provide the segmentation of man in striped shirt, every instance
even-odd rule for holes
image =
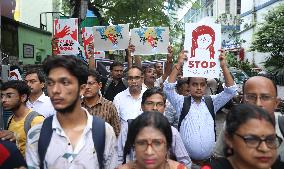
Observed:
[[[88,75],[87,86],[86,84],[85,90],[83,95],[84,97],[82,102],[82,106],[87,109],[90,114],[99,116],[100,117],[110,124],[113,128],[116,135],[117,136],[119,135],[120,129],[120,124],[117,111],[116,108],[112,102],[108,100],[101,96],[99,92],[102,86],[101,77],[99,73],[97,71],[93,70],[89,70]]]

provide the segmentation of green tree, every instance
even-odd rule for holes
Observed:
[[[264,66],[269,70],[279,75],[284,73],[284,45],[283,47],[284,41],[284,32],[283,34],[284,26],[284,5],[279,6],[273,10],[269,11],[267,15],[265,17],[265,21],[258,30],[255,34],[255,38],[253,42],[251,47],[252,51],[267,52],[271,53],[271,57],[267,59],[264,63]]]

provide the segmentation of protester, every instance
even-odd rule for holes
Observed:
[[[5,139],[16,140],[17,145],[22,154],[25,155],[27,133],[31,127],[42,122],[44,119],[44,117],[28,108],[26,105],[30,92],[30,90],[26,82],[17,80],[14,80],[3,83],[1,87],[1,98],[3,109],[6,111],[11,111],[12,113],[8,120],[7,126],[7,130],[0,131],[1,139]]]
[[[148,168],[157,169],[161,168],[166,169],[166,168],[171,169],[182,169],[187,168],[182,164],[169,159],[168,156],[169,149],[172,144],[172,136],[171,127],[169,123],[165,117],[159,112],[145,112],[138,116],[130,125],[124,150],[124,160],[133,148],[136,155],[136,161],[131,161],[117,168],[120,169],[130,169],[134,168],[137,169]]]
[[[83,100],[82,101],[82,106],[87,109],[90,114],[99,116],[100,117],[110,124],[113,128],[116,135],[117,136],[119,135],[120,129],[120,124],[118,114],[116,110],[116,108],[112,102],[108,100],[101,96],[99,92],[102,86],[101,77],[99,73],[97,71],[93,70],[89,70],[88,75],[87,85],[86,85],[83,96],[84,96]]]
[[[182,78],[178,80],[177,79],[176,90],[176,91],[179,95],[188,96],[190,95],[189,84],[188,78]]]
[[[142,113],[141,108],[142,95],[146,89],[146,88],[142,87],[143,79],[143,73],[140,67],[134,66],[128,70],[128,74],[127,78],[128,82],[128,88],[125,90],[116,95],[113,102],[115,105],[118,112],[118,114],[120,118],[121,127],[126,124],[128,119],[133,119],[137,117],[138,115]]]
[[[265,77],[259,76],[255,76],[250,78],[243,84],[243,95],[244,93],[243,103],[251,104],[256,105],[264,109],[269,113],[271,117],[276,123],[275,127],[276,131],[276,135],[283,140],[283,136],[280,131],[279,126],[279,122],[277,117],[274,111],[277,107],[279,103],[279,99],[277,97],[277,88],[273,81]],[[224,157],[223,148],[224,150],[224,127],[223,129],[220,133],[219,137],[218,137],[214,153],[215,156],[220,157]],[[280,147],[278,149],[278,153],[280,156],[281,161],[284,161],[284,143],[282,143]]]
[[[49,97],[45,95],[43,91],[45,86],[45,78],[42,72],[41,72],[37,70],[31,70],[26,73],[25,80],[31,90],[31,93],[26,104],[28,108],[30,108],[35,111],[39,113],[45,117],[48,117],[55,114],[56,111],[54,109],[51,102]]]
[[[280,144],[280,138],[277,137],[275,133],[275,122],[267,112],[258,106],[246,104],[242,104],[232,108],[232,109],[228,114],[226,118],[226,122],[225,141],[226,145],[225,154],[226,158],[222,158],[215,160],[211,161],[209,165],[213,169],[246,169],[277,169],[284,168],[284,163],[279,162],[278,160],[275,164],[277,157],[277,149]]]
[[[56,115],[48,117],[42,125],[34,126],[28,134],[26,158],[27,162],[29,168],[77,168],[96,169],[100,168],[111,169],[115,168],[117,163],[116,140],[115,134],[112,127],[109,124],[98,118],[89,114],[88,111],[81,107],[80,95],[79,94],[86,84],[88,77],[88,67],[80,60],[72,56],[65,55],[67,56],[52,56],[43,62],[43,69],[47,76],[47,89],[53,105],[56,111]]]
[[[148,112],[157,111],[163,114],[166,106],[165,104],[166,102],[166,97],[161,88],[155,87],[154,88],[148,89],[143,93],[141,105],[143,112]],[[191,161],[185,148],[179,133],[176,128],[172,127],[171,126],[172,136],[172,142],[169,153],[169,156],[179,162],[184,164],[189,167],[191,166]],[[127,137],[128,130],[128,126],[130,123],[129,121],[127,126],[123,126],[123,127],[120,134],[118,138],[118,151],[119,163],[123,163],[123,151],[124,147]],[[135,156],[133,152],[131,151],[127,157],[127,161],[134,160]]]
[[[148,66],[143,68],[144,80],[143,87],[147,88],[148,89],[155,87],[160,87],[160,85],[156,80],[156,73],[154,67],[152,65],[148,65]]]
[[[188,111],[184,111],[184,119],[181,119],[182,110],[184,103],[184,96],[178,95],[175,90],[175,85],[176,77],[181,68],[185,58],[185,53],[184,51],[179,55],[178,62],[174,67],[168,79],[164,83],[164,91],[172,105],[175,107],[176,111],[179,115],[180,127],[180,133],[186,148],[194,164],[192,168],[197,168],[201,165],[209,160],[212,154],[216,139],[214,122],[214,118],[217,111],[229,101],[237,92],[237,88],[229,71],[226,65],[226,62],[222,52],[220,56],[220,65],[224,75],[225,81],[225,87],[224,91],[217,95],[213,95],[208,99],[213,107],[209,108],[205,99],[204,94],[206,86],[206,82],[205,78],[199,77],[193,77],[189,78],[189,84],[191,97],[189,98],[192,99],[187,101],[191,103]]]

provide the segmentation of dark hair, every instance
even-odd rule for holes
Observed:
[[[188,84],[190,84],[190,80],[195,77],[188,77]],[[207,78],[204,78],[206,83],[207,83]]]
[[[147,66],[142,66],[143,74],[145,74],[148,69],[153,68],[154,70],[154,66],[152,65],[145,65]]]
[[[143,105],[148,97],[150,97],[155,94],[160,94],[163,98],[164,103],[166,103],[166,96],[163,91],[160,87],[154,87],[149,89],[148,89],[144,92],[142,96],[142,100],[141,104]]]
[[[246,123],[248,120],[253,119],[263,119],[270,123],[271,123],[272,126],[275,127],[275,122],[272,118],[267,111],[255,105],[247,104],[241,104],[234,106],[227,115],[226,118],[226,132],[230,138],[231,137],[232,137],[242,124]],[[227,152],[228,147],[226,146],[225,145],[224,152],[226,156],[232,155],[227,153],[228,151]]]
[[[62,67],[68,70],[69,73],[76,77],[79,83],[79,85],[86,84],[88,77],[88,68],[86,64],[81,60],[71,55],[63,55],[61,56],[51,56],[46,59],[43,63],[43,69],[46,75],[49,75],[50,70],[56,68]]]
[[[32,70],[28,70],[26,73],[25,77],[28,75],[33,74],[37,74],[37,76],[39,80],[41,83],[45,83],[45,76],[42,71],[34,69],[30,69]]]
[[[115,61],[110,65],[110,70],[114,70],[112,69],[117,66],[122,66],[123,68],[123,64],[119,62]]]
[[[19,80],[13,80],[6,82],[2,84],[1,88],[1,92],[2,91],[6,90],[10,88],[17,90],[18,92],[21,96],[25,94],[27,95],[27,100],[26,98],[25,102],[27,101],[29,96],[31,92],[29,87],[25,81]]]
[[[182,78],[178,80],[176,86],[177,91],[181,86],[185,84],[189,84],[189,82],[188,78]]]
[[[160,62],[156,62],[155,64],[154,62],[154,68],[156,69],[158,63],[162,64],[162,65],[164,64]]]
[[[172,142],[172,133],[170,124],[167,119],[162,113],[155,111],[151,111],[149,112],[145,112],[140,115],[135,119],[132,121],[128,128],[127,138],[124,149],[123,158],[123,163],[125,163],[127,154],[129,154],[134,145],[135,141],[136,138],[139,132],[144,128],[150,126],[154,128],[159,130],[165,136],[167,144],[167,148],[168,150],[171,146]]]
[[[141,73],[141,75],[144,75],[143,70],[142,71],[141,67],[135,65],[131,67],[128,69],[128,73],[131,69],[135,69],[135,68],[139,70]]]
[[[277,86],[275,82],[265,75],[258,75],[265,78],[269,80],[269,82],[270,80],[273,85],[275,90],[276,96],[278,96],[278,91]],[[242,89],[243,94],[244,94],[244,90],[246,83],[249,79],[245,79],[243,82]]]
[[[102,82],[101,78],[102,78],[99,72],[95,70],[89,70],[88,72],[88,76],[91,76],[95,78],[98,83],[101,83]]]

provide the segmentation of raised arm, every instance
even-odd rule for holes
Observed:
[[[222,49],[221,52],[219,59],[220,61],[220,66],[223,72],[225,82],[225,86],[228,87],[232,86],[234,85],[234,81],[227,66],[225,57],[225,53]]]
[[[186,57],[185,51],[181,51],[178,57],[178,62],[174,65],[168,79],[169,84],[170,83],[174,83],[176,80],[178,74],[181,70],[183,65],[184,60]]]
[[[89,69],[91,69],[95,70],[96,68],[94,56],[94,47],[93,43],[90,43],[89,46],[88,52],[87,52],[89,60]]]
[[[163,75],[162,76],[163,83],[166,79],[166,78],[170,75],[173,63],[173,48],[172,46],[168,46],[167,50],[168,48],[167,60],[165,66],[165,71]]]

